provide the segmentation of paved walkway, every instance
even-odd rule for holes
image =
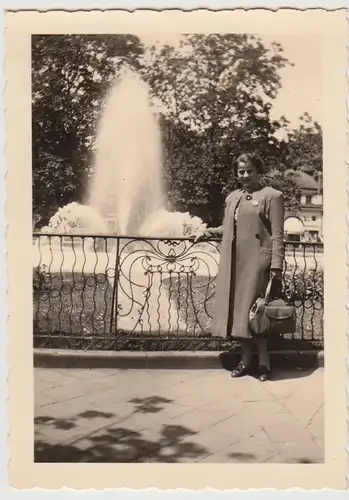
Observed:
[[[226,462],[318,463],[324,460],[324,441],[323,370],[309,371],[292,371],[278,374],[278,379],[264,384],[251,377],[233,380],[225,370],[171,370],[157,369],[149,370],[55,369],[35,368],[35,461],[40,462]]]

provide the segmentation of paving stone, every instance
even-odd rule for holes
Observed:
[[[99,411],[117,414],[126,415],[135,412],[137,409],[134,404],[124,399],[120,399],[111,401],[108,395],[101,393],[101,394],[88,398],[82,397],[87,403],[89,409]]]
[[[159,463],[182,463],[195,462],[201,459],[207,455],[207,450],[202,444],[198,444],[192,441],[188,437],[188,439],[175,442],[167,446],[160,449],[151,456],[151,461]]]
[[[229,410],[221,411],[211,410],[211,412],[200,411],[200,410],[196,410],[190,411],[186,413],[173,419],[172,422],[175,425],[181,425],[193,429],[196,433],[202,430],[213,426],[231,417],[231,413]]]
[[[105,416],[101,416],[92,418],[87,418],[83,416],[77,416],[76,423],[85,433],[98,431],[99,430],[105,429],[124,421],[125,417],[117,416],[114,415],[110,417],[106,414]]]
[[[291,377],[294,376],[294,372],[291,372],[290,375],[291,378],[283,378],[280,380],[272,380],[265,384],[264,383],[265,390],[271,394],[274,397],[279,399],[280,398],[284,399],[287,398],[296,391],[300,384],[302,379],[296,378]],[[282,373],[281,377],[287,377],[288,373]]]
[[[127,384],[117,385],[110,381],[105,381],[97,387],[93,385],[84,393],[88,396],[90,400],[103,399],[107,399],[111,403],[122,400],[126,401],[132,398],[137,396],[138,393],[131,386],[127,388]]]
[[[137,432],[147,428],[152,425],[154,425],[154,421],[150,422],[148,421],[150,420],[145,419],[144,416],[137,413],[133,413],[130,417],[124,417],[124,418],[120,420],[120,423],[135,432]]]
[[[275,418],[275,422],[271,422],[263,426],[264,429],[267,434],[272,442],[277,443],[284,443],[290,441],[300,442],[309,438],[309,434],[307,431],[306,427],[302,425],[295,422],[279,422]]]
[[[88,386],[84,387],[77,383],[73,384],[72,382],[71,384],[61,385],[53,388],[46,391],[43,391],[42,395],[48,397],[53,400],[58,402],[61,401],[67,401],[81,396],[85,394],[88,390]]]
[[[160,449],[170,445],[173,443],[178,441],[175,436],[167,435],[161,432],[161,428],[157,428],[145,429],[139,432],[140,438],[139,443],[139,447],[145,451],[147,456],[152,455]]]
[[[201,380],[205,371],[203,370],[191,370],[177,369],[173,370],[163,369],[155,369],[153,370],[148,370],[148,374],[150,381],[159,387],[161,386],[166,387],[173,386],[184,383],[186,384],[195,383],[200,379]]]
[[[175,418],[177,414],[166,413],[165,411],[158,413],[150,413],[134,412],[130,417],[125,417],[122,421],[128,423],[126,424],[136,431],[153,428],[151,429],[160,428],[164,425],[172,425],[173,419]],[[178,424],[173,424],[174,425]]]
[[[210,457],[207,457],[205,461],[210,462],[211,457],[213,462],[220,461],[224,463],[228,462],[231,463],[262,463],[274,456],[277,456],[278,451],[270,441],[267,436],[263,431],[259,431],[252,436],[239,442],[226,447]]]
[[[287,463],[324,463],[324,452],[321,446],[314,440],[309,437],[301,441],[290,441],[282,443],[275,443],[275,445],[284,458]]]
[[[34,391],[38,394],[42,393],[40,392],[48,391],[55,387],[55,384],[52,382],[47,381],[36,378],[34,381]]]
[[[207,463],[227,463],[232,461],[228,460],[223,450],[219,450],[217,453],[211,454],[206,455],[198,460],[193,460],[194,462]]]
[[[169,415],[174,416],[178,416],[183,414],[195,408],[193,404],[191,407],[182,405],[176,402],[175,400],[175,403],[168,404],[165,409],[164,412]]]
[[[111,378],[120,377],[125,374],[125,371],[120,369],[103,369],[99,368],[99,369],[92,368],[90,369],[84,368],[80,369],[71,369],[71,376],[72,376],[81,380],[86,379],[97,381],[98,380],[102,381]]]
[[[205,429],[205,430],[197,434],[192,435],[183,439],[181,442],[184,443],[193,443],[198,446],[201,446],[206,449],[206,453],[210,455],[217,453],[221,450],[225,448],[229,445],[233,444],[241,440],[235,436],[226,434],[222,434],[218,432],[213,431],[210,429]],[[193,461],[200,461],[202,457],[199,457],[198,460]]]
[[[40,391],[36,391],[35,394],[35,407],[39,408],[54,404],[56,402],[53,398],[46,394],[45,395],[41,392]]]
[[[325,424],[324,415],[324,406],[320,407],[318,411],[313,417],[309,423],[307,427],[308,432],[312,435],[321,446],[324,447],[324,439],[325,441],[324,432],[324,422]]]
[[[169,386],[167,392],[169,399],[175,400],[178,404],[180,398],[186,396],[192,396],[193,394],[197,394],[198,390],[198,385],[192,383],[180,382],[173,386]]]
[[[46,412],[50,416],[60,418],[75,418],[80,413],[92,410],[95,406],[91,403],[87,401],[84,397],[77,397],[70,400],[59,400],[58,402],[45,407]]]
[[[138,456],[146,454],[144,450],[139,445],[142,440],[139,433],[135,432],[128,428],[121,425],[115,426],[90,434],[74,442],[76,461],[85,462],[110,462],[112,463],[129,462],[133,460]]]
[[[78,426],[74,425],[70,422],[67,422],[63,420],[55,420],[54,423],[47,423],[41,425],[37,424],[37,429],[40,433],[40,437],[36,438],[36,441],[41,441],[39,442],[54,444],[54,443],[65,444],[80,438],[86,434],[86,430],[82,429]]]
[[[175,399],[177,405],[185,406],[187,408],[197,408],[204,405],[211,405],[212,403],[212,396],[205,394],[207,395],[197,394],[189,394],[181,396],[180,396]]]
[[[233,398],[221,398],[215,399],[203,405],[198,406],[197,409],[204,412],[208,410],[208,412],[213,410],[218,411],[225,411],[230,412],[231,416],[235,415],[243,410],[245,404],[239,401],[232,397]]]
[[[285,464],[286,462],[287,464],[286,460],[281,453],[276,454],[278,455],[273,456],[265,461],[265,463],[266,463]]]
[[[161,434],[163,440],[168,442],[169,444],[180,441],[189,436],[196,434],[195,430],[183,425],[177,424],[172,421],[170,421],[163,424],[159,427],[152,428],[148,429],[151,431],[155,430],[157,432]]]
[[[249,437],[253,435],[258,431],[262,430],[262,423],[258,420],[255,422],[248,421],[241,419],[239,415],[235,415],[211,427],[212,431],[228,435],[233,440],[239,441]]]
[[[261,401],[257,403],[247,402],[243,403],[240,408],[238,414],[240,419],[246,422],[250,422],[252,424],[258,421],[261,426],[270,422],[275,422],[288,420],[289,421],[294,421],[294,417],[288,413],[284,406],[277,401],[273,401]]]
[[[44,382],[52,384],[53,387],[58,387],[67,384],[68,380],[72,380],[68,372],[69,371],[63,372],[57,369],[41,368],[35,368],[34,373],[34,385],[37,380],[45,381]]]
[[[266,382],[262,384],[258,381],[258,385],[253,385],[246,390],[240,392],[239,397],[239,401],[243,402],[254,403],[274,401],[274,397],[266,390],[265,385],[268,383]]]
[[[298,420],[307,424],[314,416],[319,409],[322,404],[322,401],[319,401],[318,398],[307,397],[304,395],[300,395],[296,393],[291,395],[284,403],[287,410],[295,416]]]

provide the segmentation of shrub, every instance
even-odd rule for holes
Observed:
[[[48,225],[40,230],[43,232],[54,232],[72,234],[70,233],[78,232],[82,229],[88,232],[106,233],[106,224],[103,218],[87,205],[82,205],[76,202],[73,202],[60,208],[51,218]]]
[[[303,303],[309,301],[313,304],[318,303],[322,306],[324,293],[323,288],[323,270],[298,270],[293,266],[288,266],[284,274],[283,280],[284,286],[284,293],[287,299],[292,301],[295,305],[298,301]]]

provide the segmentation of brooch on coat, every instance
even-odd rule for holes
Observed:
[[[247,199],[248,201],[252,200],[252,205],[256,207],[257,205],[258,207],[259,202],[257,200],[253,200],[252,195],[248,194],[246,197],[246,201]]]

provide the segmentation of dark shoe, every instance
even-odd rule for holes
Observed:
[[[231,376],[232,378],[236,378],[241,377],[247,374],[248,372],[248,367],[244,367],[246,366],[242,363],[244,362],[239,362],[239,363],[235,369],[233,371],[232,369]]]
[[[267,368],[266,366],[260,366],[259,369],[259,380],[262,382],[268,381],[270,378],[270,372]]]

